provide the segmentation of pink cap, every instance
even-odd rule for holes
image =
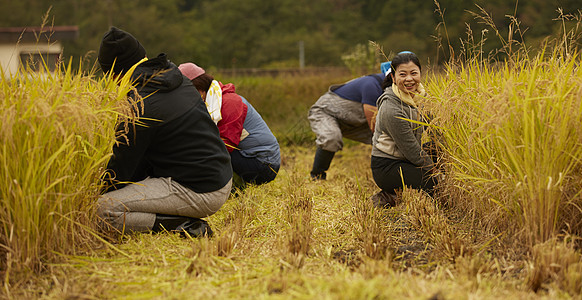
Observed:
[[[178,66],[179,69],[182,73],[184,75],[191,80],[205,73],[205,70],[202,68],[193,63],[184,63]]]

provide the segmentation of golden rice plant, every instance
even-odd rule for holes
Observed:
[[[0,267],[3,271],[5,284],[12,282],[11,274],[20,274],[42,270],[43,263],[55,259],[58,255],[75,253],[95,244],[100,239],[94,231],[97,223],[94,214],[94,203],[101,190],[99,177],[109,157],[115,134],[114,127],[117,118],[132,111],[128,106],[121,110],[127,94],[131,88],[128,75],[117,84],[109,75],[98,80],[94,73],[73,72],[70,61],[68,65],[60,65],[55,73],[48,72],[45,63],[44,71],[36,72],[27,67],[12,76],[2,73],[0,84],[0,118],[2,122],[0,129]]]
[[[455,204],[475,213],[475,220],[491,230],[512,233],[507,237],[520,237],[530,245],[555,236],[559,231],[567,229],[578,234],[582,231],[581,215],[582,167],[582,72],[579,52],[564,53],[561,48],[557,47],[552,50],[543,50],[532,59],[526,56],[516,57],[510,62],[488,64],[478,60],[472,60],[463,64],[458,68],[448,67],[445,76],[429,78],[427,85],[432,96],[427,104],[439,117],[434,123],[442,128],[444,148],[447,154],[446,175],[450,178],[448,189],[455,191],[456,198],[452,200]]]

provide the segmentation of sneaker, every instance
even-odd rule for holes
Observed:
[[[396,206],[397,202],[396,204],[397,197],[395,194],[391,194],[387,192],[381,191],[373,195],[370,199],[372,200],[374,207],[387,209],[388,208]]]

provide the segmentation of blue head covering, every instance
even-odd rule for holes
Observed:
[[[387,61],[389,62],[385,62],[381,63],[381,71],[386,77],[389,73],[391,68],[391,61]]]
[[[403,54],[409,53],[410,54],[414,54],[415,55],[413,52],[409,51],[402,51],[398,53],[398,55]]]

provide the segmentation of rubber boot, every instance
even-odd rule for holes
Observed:
[[[398,198],[396,194],[392,194],[384,191],[381,191],[371,197],[374,207],[387,209],[396,206],[398,201]]]
[[[187,237],[186,233],[192,237],[200,237],[204,236],[211,237],[213,233],[210,227],[206,221],[201,219],[170,215],[160,214],[156,214],[156,218],[152,230],[154,232],[160,232],[164,230],[171,231],[179,231],[182,237]]]
[[[317,180],[326,180],[326,172],[329,168],[332,160],[335,154],[335,152],[324,150],[320,148],[317,148],[314,160],[312,169],[310,173],[312,179]]]

